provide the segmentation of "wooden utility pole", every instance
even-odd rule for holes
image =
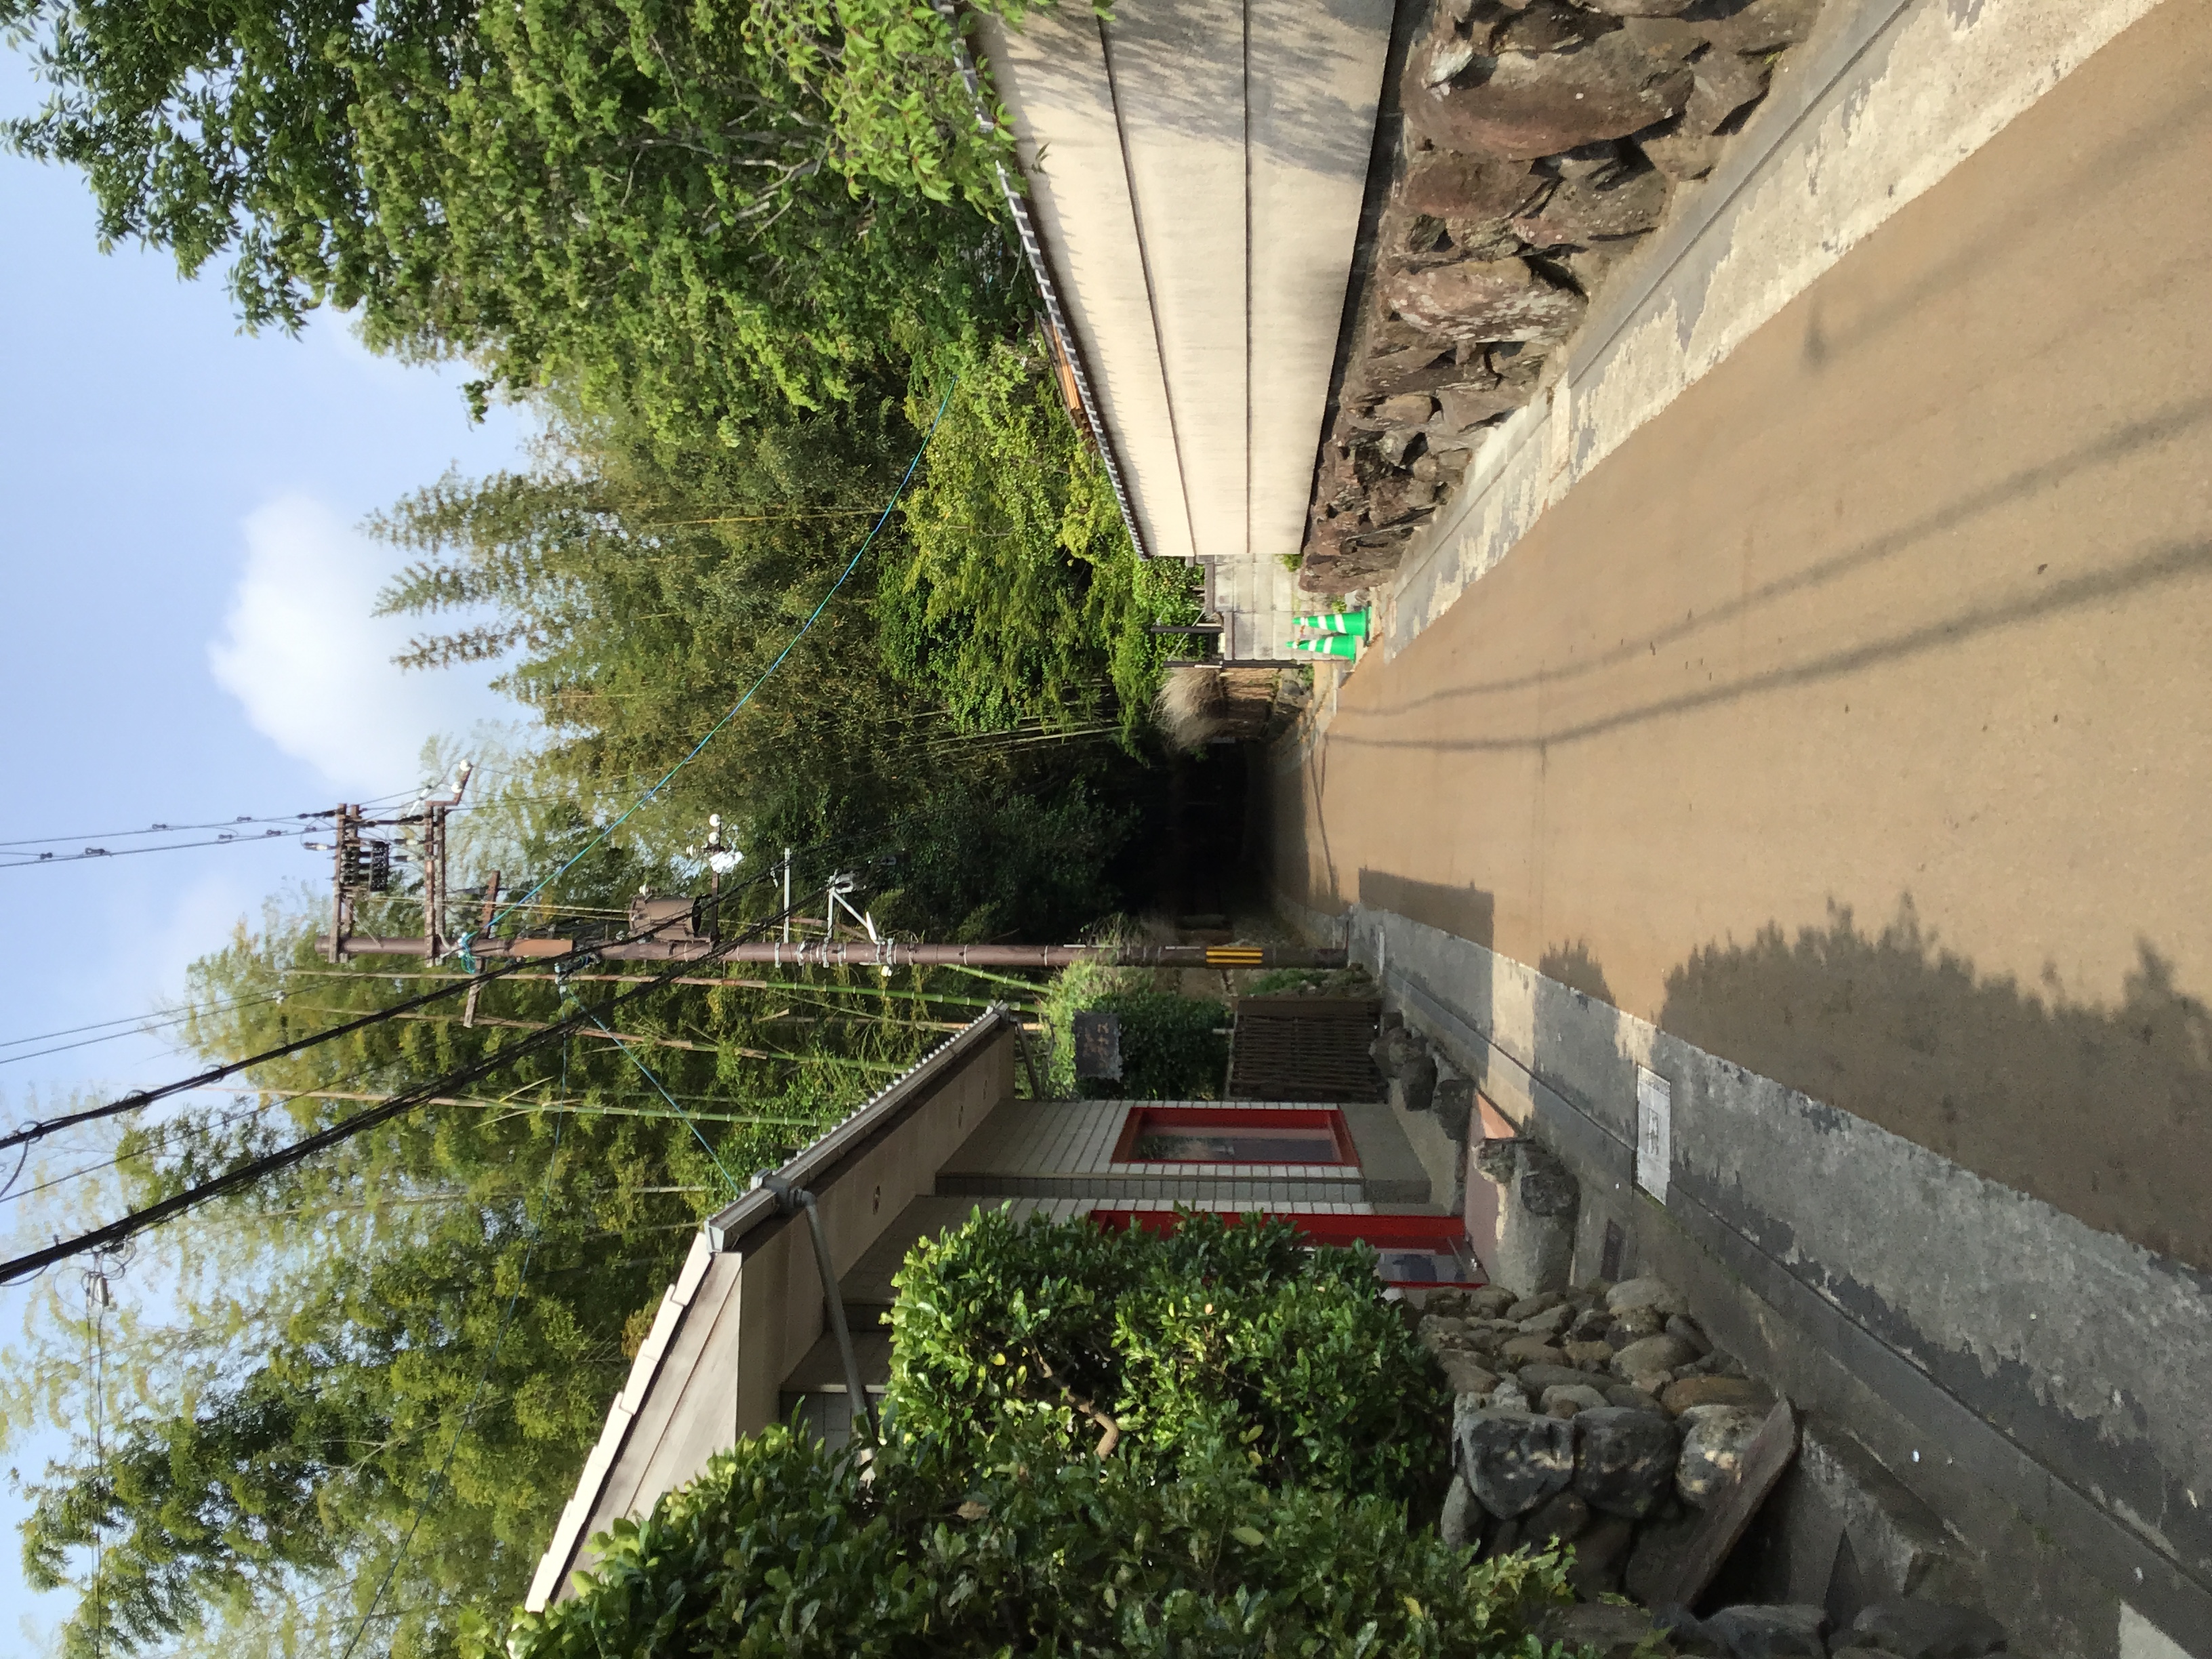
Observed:
[[[599,945],[575,938],[499,938],[490,933],[499,878],[495,873],[468,955],[478,961],[559,958],[586,950],[604,961],[667,962],[702,959],[793,968],[879,969],[935,966],[1050,969],[1086,961],[1133,966],[1237,969],[1343,967],[1344,950],[1267,945],[968,945],[900,941],[878,935],[870,915],[852,905],[853,876],[834,873],[825,886],[824,939],[791,938],[791,849],[786,849],[781,872],[785,894],[784,937],[772,940],[720,942],[717,903],[712,896],[657,896],[643,891],[629,903],[627,938]],[[403,817],[372,820],[352,805],[337,808],[331,931],[318,938],[319,950],[333,963],[358,956],[443,958],[454,946],[443,932],[447,891],[447,816],[460,801],[471,769],[463,762],[451,797],[426,799]],[[364,832],[416,827],[422,831],[423,931],[411,937],[354,932],[356,895],[388,891],[393,853],[390,840]],[[842,940],[835,938],[840,906],[870,937]],[[719,841],[720,820],[710,819],[710,846],[737,860]],[[472,993],[463,1020],[478,1019]]]
[[[798,968],[889,968],[925,966],[1056,969],[1083,961],[1133,966],[1248,969],[1286,968],[1332,969],[1346,965],[1344,950],[1273,945],[960,945],[884,940],[781,939],[724,943],[690,931],[658,931],[652,936],[592,948],[573,939],[475,939],[469,948],[477,959],[561,957],[584,948],[609,961],[682,961],[713,955],[720,961]],[[325,934],[319,942],[323,949],[350,956],[430,956],[432,940],[421,937],[349,934],[337,941]]]

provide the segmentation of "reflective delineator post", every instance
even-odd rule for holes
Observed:
[[[1368,636],[1371,616],[1371,609],[1363,608],[1358,611],[1322,613],[1296,617],[1295,625],[1327,634],[1347,635],[1364,640]]]
[[[1302,639],[1285,642],[1287,648],[1314,654],[1347,659],[1356,659],[1358,648],[1358,640],[1348,635],[1332,635],[1316,639]]]

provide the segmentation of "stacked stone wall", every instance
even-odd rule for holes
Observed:
[[[1705,175],[1765,92],[1785,53],[1811,32],[1819,0],[1439,0],[1407,60],[1399,95],[1404,131],[1348,350],[1342,387],[1321,461],[1300,574],[1301,586],[1322,594],[1357,592],[1395,569],[1407,545],[1460,483],[1485,431],[1543,390],[1546,366],[1569,343],[1608,276],[1664,221],[1679,185]]]

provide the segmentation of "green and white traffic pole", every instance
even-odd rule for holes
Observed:
[[[1296,617],[1295,625],[1329,635],[1346,635],[1362,640],[1368,638],[1372,611],[1366,607],[1357,611],[1322,613]]]

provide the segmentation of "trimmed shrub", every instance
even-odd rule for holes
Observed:
[[[890,1398],[902,1431],[973,1448],[987,1443],[1008,1417],[1035,1418],[1073,1444],[1095,1445],[1110,1425],[1121,1438],[1117,1457],[1171,1472],[1194,1445],[1233,1440],[1255,1477],[1271,1486],[1313,1485],[1426,1505],[1433,1500],[1435,1448],[1444,1441],[1452,1401],[1441,1372],[1382,1295],[1369,1248],[1304,1249],[1289,1224],[1188,1213],[1175,1234],[1106,1233],[1086,1219],[1060,1223],[986,1211],[942,1238],[918,1243],[898,1276]]]
[[[1216,1033],[1229,1024],[1228,1007],[1219,1001],[1153,990],[1109,993],[1090,1006],[1094,1011],[1113,1012],[1119,1018],[1122,1077],[1119,1079],[1079,1079],[1078,1094],[1085,1098],[1213,1099],[1221,1092],[1228,1064],[1228,1039]]]
[[[1212,1099],[1219,1096],[1229,1062],[1227,1038],[1215,1034],[1229,1024],[1228,1006],[1214,999],[1182,996],[1159,988],[1157,970],[1090,963],[1073,964],[1056,975],[1042,999],[1041,1010],[1054,1032],[1046,1086],[1056,1098]],[[1076,1078],[1072,1036],[1075,1013],[1109,1012],[1119,1017],[1123,1076],[1118,1080]]]
[[[642,1522],[618,1522],[580,1595],[539,1614],[519,1614],[507,1637],[511,1659],[604,1659],[611,1655],[802,1659],[916,1654],[1436,1656],[1436,1659],[1540,1659],[1560,1652],[1530,1632],[1543,1611],[1571,1599],[1556,1552],[1475,1565],[1384,1500],[1261,1484],[1227,1443],[1194,1444],[1175,1476],[1161,1480],[1129,1460],[1074,1455],[1032,1422],[1011,1425],[973,1466],[942,1443],[905,1439],[869,1465],[781,1427],[716,1457],[701,1479],[662,1499]]]

